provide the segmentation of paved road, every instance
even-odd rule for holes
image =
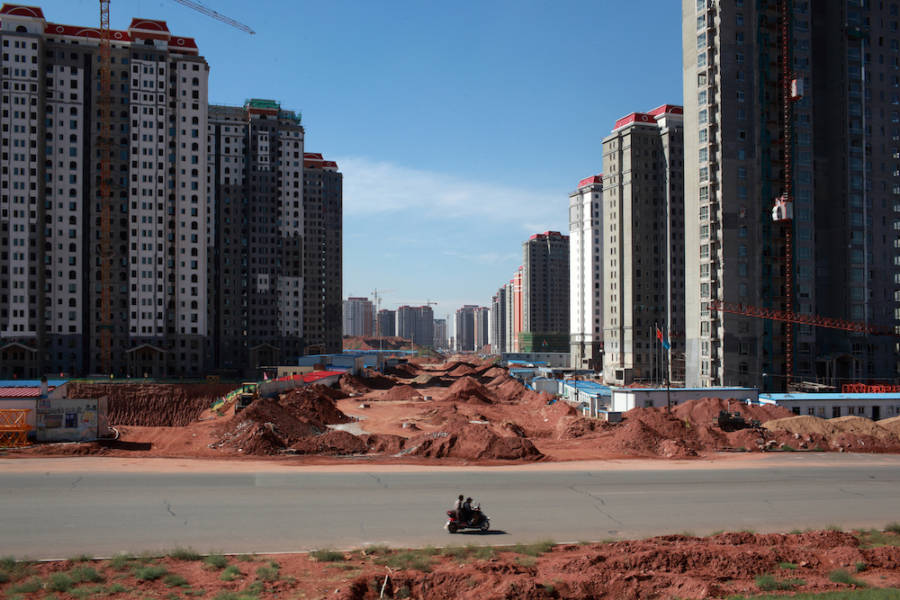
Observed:
[[[802,456],[763,468],[718,468],[591,471],[562,470],[518,471],[500,469],[417,473],[350,472],[328,473],[306,471],[169,473],[121,472],[33,473],[0,467],[0,553],[37,558],[62,558],[84,552],[102,557],[123,551],[166,550],[182,544],[201,551],[250,552],[295,551],[319,547],[355,547],[371,543],[406,545],[483,543],[500,544],[549,538],[559,541],[595,540],[688,531],[704,534],[720,529],[786,530],[835,524],[846,527],[879,526],[900,519],[900,456],[886,461],[834,454],[823,467],[806,464]],[[489,536],[448,534],[442,530],[445,509],[459,491],[480,498],[497,532]]]

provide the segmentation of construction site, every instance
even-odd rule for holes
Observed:
[[[357,461],[362,463],[505,464],[519,462],[593,460],[631,457],[673,459],[706,458],[743,453],[790,451],[900,453],[900,416],[875,421],[855,414],[827,420],[811,414],[799,415],[778,404],[746,403],[737,398],[706,397],[659,406],[644,405],[617,413],[616,419],[586,416],[581,404],[560,395],[537,391],[492,362],[457,356],[439,363],[430,358],[399,359],[380,371],[364,367],[356,371],[321,370],[241,384],[213,383],[176,384],[117,382],[55,382],[55,387],[0,387],[7,443],[6,457],[81,455],[219,458],[252,457],[306,464]],[[102,400],[85,416],[71,410],[49,411],[51,397],[81,402]],[[64,438],[65,424],[72,428],[74,437]],[[55,428],[64,427],[55,437],[48,434]],[[85,431],[82,420],[94,427]]]

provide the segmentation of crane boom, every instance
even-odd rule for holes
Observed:
[[[792,311],[780,310],[736,303],[724,302],[717,300],[711,300],[708,307],[711,311],[728,313],[783,322],[791,324],[807,325],[874,335],[894,336],[898,335],[892,327],[882,327],[841,319],[796,313]]]
[[[192,0],[174,0],[175,2],[218,20],[249,34],[254,35],[256,32],[246,25],[235,20]]]

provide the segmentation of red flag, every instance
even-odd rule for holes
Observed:
[[[659,341],[662,341],[663,339],[663,335],[661,331],[657,325],[656,330],[656,336]]]

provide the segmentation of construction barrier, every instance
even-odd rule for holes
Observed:
[[[27,415],[31,409],[0,409],[0,447],[22,447],[30,445],[27,439],[27,435],[31,428],[27,423]]]

